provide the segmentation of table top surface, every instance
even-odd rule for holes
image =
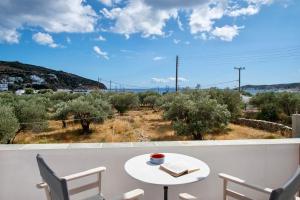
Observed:
[[[200,181],[206,178],[210,174],[210,170],[207,164],[199,159],[181,154],[169,153],[162,153],[165,154],[165,163],[179,162],[188,163],[188,165],[199,168],[200,170],[178,177],[174,177],[160,169],[159,170],[160,165],[155,165],[150,162],[150,154],[146,154],[134,157],[128,160],[125,164],[125,171],[132,177],[140,181],[147,183],[166,186],[175,185],[185,184]]]

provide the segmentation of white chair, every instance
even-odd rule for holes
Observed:
[[[107,169],[104,167],[100,167],[81,172],[62,177],[57,177],[55,173],[51,170],[42,157],[38,154],[36,157],[41,176],[44,182],[37,184],[37,188],[44,189],[46,194],[47,200],[69,200],[71,196],[94,188],[98,188],[98,193],[91,197],[84,199],[87,200],[105,200],[102,194],[101,189],[101,174]],[[77,187],[76,188],[68,189],[67,182],[89,176],[97,174],[97,180],[94,182]],[[137,200],[144,195],[144,191],[140,189],[136,189],[131,191],[124,194],[116,199],[125,200]]]
[[[219,174],[219,178],[223,179],[223,200],[227,200],[228,197],[239,200],[254,200],[245,195],[238,192],[234,191],[228,187],[228,183],[233,183],[253,190],[257,192],[265,193],[265,194],[269,195],[269,200],[300,200],[300,198],[295,195],[299,192],[300,186],[300,167],[298,167],[297,171],[283,187],[273,190],[269,188],[263,188],[263,187],[252,184],[247,183],[246,181],[233,176],[222,173]],[[179,195],[179,199],[182,200],[193,200],[197,199],[197,198],[193,196],[186,193],[182,193],[180,194]]]

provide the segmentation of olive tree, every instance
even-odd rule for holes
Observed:
[[[185,94],[178,94],[165,112],[164,117],[172,121],[174,128],[177,134],[182,135],[192,135],[195,140],[203,140],[203,133],[208,133],[213,131],[219,129],[226,127],[229,122],[231,116],[229,111],[227,110],[227,106],[219,104],[216,100],[212,99],[207,96],[195,99],[190,98],[190,96]]]
[[[286,124],[291,124],[291,115],[298,112],[300,108],[300,95],[297,93],[284,92],[280,93],[270,92],[264,92],[266,93],[261,93],[257,94],[251,99],[250,103],[259,109],[259,113],[257,114],[257,118],[259,119],[271,121],[278,122]]]
[[[138,93],[139,100],[141,104],[148,104],[143,100],[145,99],[149,96],[155,96],[159,97],[160,95],[159,93],[152,91],[144,91],[146,92],[142,92]]]
[[[0,143],[10,143],[10,141],[12,141],[15,135],[19,128],[19,124],[18,120],[15,116],[14,113],[13,108],[12,108],[8,106],[0,105],[0,114],[1,112],[0,119]]]
[[[177,93],[167,93],[163,95],[158,99],[157,100],[155,104],[155,106],[165,110],[168,110],[171,104],[174,100],[177,95]]]
[[[153,110],[154,108],[157,104],[159,100],[160,97],[156,95],[150,95],[146,97],[143,99],[144,104],[151,107]]]
[[[105,101],[100,99],[94,99],[94,98],[82,96],[78,98],[67,102],[67,105],[62,107],[62,109],[58,109],[57,116],[64,116],[72,115],[76,121],[79,121],[82,127],[82,130],[83,134],[87,134],[91,133],[90,126],[91,122],[102,122],[107,118],[108,118],[111,113],[111,108],[108,102]],[[61,113],[58,112],[60,111]]]
[[[125,113],[128,110],[136,107],[139,106],[139,99],[137,95],[132,93],[118,93],[120,94],[115,94],[111,96],[110,101],[114,108],[121,114]]]
[[[276,106],[277,104],[278,106],[278,95],[277,97],[276,93],[272,92],[267,92],[263,93],[259,93],[255,95],[255,96],[251,98],[250,103],[251,104],[260,109],[262,107],[267,104],[272,104]]]
[[[1,103],[0,105],[7,105],[12,106],[16,100],[17,98],[17,96],[10,92],[1,92],[0,95],[0,103]]]
[[[20,123],[20,129],[18,132],[22,131],[20,130],[30,129],[36,132],[41,131],[47,128],[48,127],[48,123],[47,121],[48,117],[45,102],[40,98],[34,98],[33,96],[29,99],[20,99],[14,104],[14,108],[15,114]]]
[[[54,119],[63,121],[62,122],[62,128],[66,128],[67,126],[66,120],[67,120],[69,113],[69,107],[67,103],[65,102],[61,102],[59,103],[54,106],[55,112],[52,117]]]
[[[227,108],[228,110],[231,114],[231,119],[234,120],[238,118],[241,114],[241,110],[242,106],[243,106],[241,97],[239,92],[237,91],[232,90],[228,89],[220,90],[222,89],[209,89],[207,92],[209,95],[211,99],[215,99],[219,104],[223,104],[227,105]]]
[[[278,104],[279,106],[282,110],[287,116],[292,116],[290,115],[294,114],[300,110],[298,110],[300,107],[300,95],[297,93],[285,92],[281,92],[283,93],[278,93]]]

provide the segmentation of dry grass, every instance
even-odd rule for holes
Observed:
[[[173,130],[170,121],[162,120],[162,113],[147,109],[142,109],[144,110],[130,111],[121,116],[117,115],[112,119],[108,119],[102,124],[91,124],[92,134],[88,135],[81,135],[81,128],[80,124],[69,123],[67,127],[63,129],[60,121],[49,121],[49,128],[46,132],[36,133],[28,131],[19,134],[16,138],[15,143],[70,143],[83,142],[87,143],[94,142],[119,142],[142,141],[159,141],[182,140],[188,140],[192,139],[191,137],[181,136],[177,136]],[[226,129],[220,133],[211,134],[207,134],[203,137],[208,140],[219,140],[242,139],[280,138],[281,137],[279,133],[272,133],[238,125],[230,124]]]
[[[215,134],[209,134],[205,135],[205,139],[210,140],[226,140],[245,139],[270,139],[281,138],[283,137],[279,134],[281,133],[273,133],[261,130],[255,129],[249,127],[232,124],[229,124],[229,126],[223,132]]]

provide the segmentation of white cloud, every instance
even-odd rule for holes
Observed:
[[[232,26],[226,25],[222,27],[217,27],[212,31],[212,35],[219,38],[224,41],[232,41],[235,36],[239,35],[239,30],[245,28],[243,27],[239,27],[235,25]]]
[[[188,9],[203,5],[203,4],[208,2],[212,0],[190,0],[186,1],[180,0],[145,0],[145,2],[149,5],[150,5],[156,9],[158,8],[161,9],[170,9],[177,8]]]
[[[173,82],[177,79],[174,77],[170,77],[166,78],[152,78],[151,80],[156,83],[168,83]],[[186,82],[189,80],[187,79],[182,77],[178,77],[178,81],[181,82]]]
[[[233,17],[237,17],[243,15],[254,15],[258,13],[259,12],[259,8],[258,6],[250,5],[248,7],[244,8],[237,9],[229,11],[227,15]]]
[[[110,11],[106,9],[102,9],[101,13],[107,18],[115,21],[115,24],[109,29],[116,33],[123,34],[127,39],[132,34],[141,33],[143,37],[156,36],[165,36],[163,29],[167,23],[165,22],[171,18],[177,18],[177,9],[166,10],[158,9],[154,9],[150,6],[146,4],[143,0],[130,0],[127,5],[123,8],[118,7],[110,10]]]
[[[101,41],[106,41],[106,37],[105,39],[104,37],[100,35],[94,40]]]
[[[186,41],[185,43],[186,45],[190,45],[190,41]]]
[[[173,43],[176,44],[180,43],[180,40],[176,39],[173,39]]]
[[[216,23],[225,17],[236,17],[254,15],[258,13],[263,5],[271,4],[274,0],[245,0],[241,1],[223,0],[191,0],[187,1],[177,0],[128,0],[121,4],[112,6],[112,8],[105,8],[101,10],[103,16],[112,22],[107,30],[124,35],[128,39],[133,34],[141,34],[142,37],[149,37],[151,38],[159,36],[164,37],[166,36],[165,27],[168,21],[175,19],[180,30],[184,30],[181,18],[186,17],[184,21],[188,21],[189,29],[190,33],[194,35],[195,38],[200,38],[206,40],[216,38],[216,35],[219,35],[218,28],[216,27]],[[222,37],[222,39],[229,41],[229,37]]]
[[[184,31],[183,25],[181,21],[179,16],[178,15],[177,22],[178,26],[181,31]]]
[[[123,0],[99,0],[101,3],[109,7],[114,6],[112,5],[117,4],[121,2]]]
[[[100,47],[96,46],[94,46],[93,49],[95,53],[99,56],[103,57],[104,59],[109,60],[108,53],[101,50]]]
[[[250,5],[251,3],[253,4],[257,4],[260,5],[258,4],[262,5],[266,4],[270,4],[274,2],[274,0],[246,0]]]
[[[12,29],[8,29],[2,28],[0,25],[0,43],[2,42],[6,42],[11,44],[15,43],[19,43],[19,37],[20,35],[16,30]]]
[[[157,61],[165,59],[165,57],[157,56],[152,59],[155,61]]]
[[[41,45],[45,45],[51,47],[51,48],[55,48],[59,47],[59,45],[55,43],[51,35],[50,35],[46,33],[43,33],[39,32],[35,34],[32,37],[32,39],[36,42]]]
[[[112,0],[99,0],[101,3],[107,6],[112,6]]]
[[[25,1],[13,0],[5,0],[0,2],[0,42],[14,43],[18,43],[20,38],[19,30],[28,27],[37,27],[47,32],[52,32],[56,33],[65,32],[81,32],[81,33],[94,31],[98,16],[91,6],[86,4],[85,1],[79,0],[63,0],[47,1],[29,0]]]
[[[188,80],[187,79],[182,77],[178,77],[178,81],[181,82],[187,82]],[[177,80],[176,79],[175,77],[169,77],[168,80],[173,81]]]
[[[208,32],[212,29],[213,25],[217,19],[221,19],[223,17],[225,8],[224,3],[220,2],[212,7],[211,4],[206,4],[200,7],[193,9],[189,20],[190,30],[192,34],[196,34],[200,32]]]
[[[168,79],[160,78],[152,78],[151,80],[156,83],[167,83],[170,81]]]
[[[223,0],[156,0],[97,0],[108,7],[99,10],[102,16],[98,16],[87,0],[57,0],[53,1],[39,0],[29,0],[25,1],[13,0],[2,0],[0,4],[0,42],[14,43],[18,43],[21,37],[19,31],[26,28],[38,28],[43,32],[53,33],[70,32],[83,33],[95,31],[99,20],[108,20],[108,23],[101,23],[101,27],[97,27],[97,30],[103,30],[121,34],[128,40],[132,34],[139,34],[143,37],[153,38],[170,36],[172,30],[166,29],[167,22],[174,20],[177,24],[180,30],[188,29],[195,38],[212,39],[217,32],[216,24],[224,17],[236,17],[254,15],[260,12],[263,5],[268,5],[276,1],[274,0],[245,0],[241,1]],[[187,21],[187,25],[182,23]]]

